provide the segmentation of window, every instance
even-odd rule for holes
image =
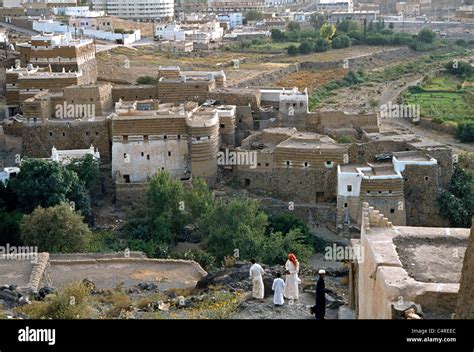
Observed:
[[[290,161],[286,161],[286,165],[289,166],[290,165]]]
[[[428,181],[430,179],[428,178],[430,177],[426,176],[424,177],[425,181]]]
[[[390,210],[390,214],[391,212],[393,214],[395,211],[395,209],[391,208]]]
[[[220,128],[225,128],[225,124],[220,124]]]
[[[306,160],[304,163],[304,167],[308,167],[308,163]]]
[[[347,208],[348,207],[348,203],[344,203],[344,208]]]
[[[265,166],[268,167],[269,167],[269,163],[265,163]]]
[[[123,175],[125,183],[130,183],[130,175]]]
[[[352,192],[352,185],[347,185],[347,192]]]
[[[377,192],[380,194],[383,192],[380,190]]]
[[[53,134],[53,132],[51,130],[49,133],[49,136],[52,136]]]
[[[124,153],[123,156],[125,160],[127,157],[127,153]]]
[[[64,133],[63,131],[62,136],[65,137],[66,135],[65,131]]]
[[[89,134],[88,130],[87,132],[86,130],[85,135],[88,136]]]
[[[178,134],[177,137],[178,141],[179,140],[181,139],[181,135]]]
[[[150,155],[147,155],[147,160],[150,160]]]
[[[332,161],[326,161],[326,165],[328,166],[332,165]]]
[[[261,166],[261,163],[257,163],[257,166]]]
[[[389,190],[388,193],[391,194],[392,194],[392,190]]]
[[[144,152],[141,152],[141,156],[144,157]]]
[[[168,156],[171,156],[171,151],[168,151]]]
[[[368,189],[366,193],[369,194],[372,192],[369,190]]]
[[[167,140],[167,135],[165,135],[163,136],[164,140]]]

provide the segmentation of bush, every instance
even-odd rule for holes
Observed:
[[[141,76],[137,78],[136,83],[138,84],[149,85],[156,84],[158,81],[158,79],[150,76]]]
[[[286,33],[278,29],[272,29],[271,32],[271,39],[275,41],[279,41],[283,42],[287,40],[287,36]]]
[[[417,40],[423,43],[430,44],[431,44],[434,42],[436,35],[436,33],[432,31],[432,30],[428,28],[424,28],[419,32],[417,36]]]
[[[313,51],[318,52],[324,52],[330,49],[330,42],[327,40],[322,38],[318,38],[320,39],[317,39],[313,47]]]
[[[201,265],[206,271],[212,271],[216,266],[216,258],[212,255],[206,251],[198,248],[194,248],[182,253],[174,253],[170,256],[175,259],[180,259],[191,260],[195,261]]]
[[[341,137],[337,138],[337,142],[340,143],[352,143],[353,141],[352,137],[348,135],[343,135],[345,136],[339,136]]]
[[[469,121],[467,122],[463,122],[459,123],[457,129],[456,133],[456,137],[462,142],[468,143],[473,142],[474,142],[474,123],[473,121]]]
[[[307,42],[302,42],[298,48],[299,53],[303,54],[307,54],[311,52],[312,50],[312,45]]]
[[[31,304],[18,308],[18,310],[33,319],[87,319],[92,318],[89,304],[90,302],[90,287],[83,283],[74,283],[55,294],[48,295],[44,301],[36,301]]]
[[[466,46],[466,41],[462,39],[457,40],[455,41],[455,45],[463,47]]]
[[[333,39],[331,44],[332,48],[337,49],[345,48],[350,46],[351,44],[351,39],[346,35],[340,35]]]
[[[297,47],[294,45],[290,45],[287,49],[287,51],[288,55],[292,55],[293,56],[299,54],[299,52],[298,47]]]
[[[302,234],[300,229],[294,229],[285,235],[280,232],[272,233],[267,237],[263,244],[262,249],[258,258],[264,263],[271,265],[281,264],[284,263],[289,252],[294,253],[298,258],[300,262],[305,263],[311,256],[314,252],[312,247],[305,243],[304,235]]]

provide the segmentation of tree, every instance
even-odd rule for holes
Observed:
[[[290,22],[289,22],[287,27],[289,31],[293,32],[300,31],[301,27],[299,23],[297,22],[292,21]]]
[[[321,27],[320,32],[320,36],[325,39],[329,41],[330,40],[333,38],[336,32],[336,27],[332,24],[326,23]]]
[[[342,32],[348,33],[351,32],[360,32],[361,30],[360,22],[359,21],[351,20],[344,20],[338,24],[337,27],[337,31]]]
[[[143,76],[141,76],[137,78],[136,82],[137,84],[146,85],[152,85],[157,83],[158,81],[158,79],[147,75]]]
[[[307,42],[302,42],[298,48],[299,53],[303,54],[307,54],[311,52],[312,50],[312,45]]]
[[[327,40],[322,38],[318,38],[320,39],[317,39],[313,47],[313,50],[316,52],[324,52],[330,49],[330,42]]]
[[[331,43],[332,48],[337,49],[345,48],[350,46],[351,44],[351,40],[348,36],[344,35],[339,35],[333,39]]]
[[[326,19],[324,15],[322,14],[312,14],[310,17],[309,21],[311,25],[316,29],[314,30],[320,30],[321,27],[326,23]]]
[[[91,154],[87,154],[84,158],[80,159],[75,159],[70,162],[66,167],[68,169],[74,171],[78,175],[79,179],[83,181],[85,186],[87,190],[91,191],[92,189],[97,183],[100,177],[99,163],[94,158]]]
[[[452,226],[459,227],[470,227],[474,208],[474,176],[456,164],[449,189],[441,192],[438,199],[441,213],[444,217],[450,220]]]
[[[264,238],[264,234],[267,223],[267,215],[259,209],[259,202],[248,199],[243,200],[239,199],[234,199],[228,202],[221,201],[217,202],[216,207],[210,212],[201,216],[198,222],[198,232],[206,249],[220,261],[226,256],[233,255],[237,248],[240,258],[245,259],[249,259],[258,255],[261,249],[261,245]]]
[[[272,29],[271,32],[271,36],[272,40],[277,41],[285,41],[287,38],[286,33],[282,31],[279,29]]]
[[[466,122],[462,122],[458,123],[458,126],[456,130],[456,136],[461,142],[468,143],[474,142],[474,123],[470,121]]]
[[[390,22],[388,28],[392,30],[394,29],[394,23],[392,22]]]
[[[289,55],[297,55],[299,52],[298,47],[294,45],[290,45],[287,49],[288,56]]]
[[[288,253],[294,253],[297,257],[299,261],[303,263],[307,261],[313,253],[313,249],[310,245],[306,244],[304,236],[299,228],[292,229],[286,234],[282,234],[281,232],[271,233],[263,242],[261,252],[258,257],[263,262],[270,265],[274,265],[284,263],[287,258]]]
[[[424,28],[419,32],[417,36],[417,40],[422,42],[424,43],[431,44],[433,43],[436,36],[436,33],[430,29],[428,28]]]
[[[262,13],[255,10],[249,10],[245,15],[245,19],[248,21],[259,21],[263,20],[263,15]]]
[[[62,203],[49,208],[38,207],[29,215],[25,215],[20,224],[21,239],[26,246],[37,246],[39,251],[45,251],[57,253],[82,252],[87,250],[91,235],[89,228],[83,221],[83,217],[78,213],[71,210],[70,204]]]
[[[27,159],[22,162],[21,171],[16,178],[11,180],[11,187],[18,197],[18,209],[24,212],[29,213],[39,206],[46,207],[54,206],[62,202],[75,202],[74,206],[76,210],[80,210],[84,216],[90,216],[90,200],[83,182],[74,171],[69,170],[59,163],[38,159]]]

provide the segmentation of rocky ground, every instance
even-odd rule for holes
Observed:
[[[32,290],[21,290],[12,285],[0,287],[0,318],[18,319],[41,318],[85,318],[100,319],[104,318],[127,319],[313,319],[309,308],[315,304],[315,292],[316,269],[303,266],[300,272],[302,283],[300,287],[300,300],[292,302],[287,300],[282,307],[275,307],[272,302],[273,296],[271,285],[277,272],[283,272],[283,266],[263,267],[266,273],[264,277],[265,297],[263,301],[251,299],[251,285],[248,275],[250,263],[237,263],[232,267],[226,268],[210,273],[197,283],[196,287],[182,288],[160,289],[158,284],[153,282],[144,282],[128,287],[122,285],[108,289],[97,288],[92,281],[85,278],[82,282],[65,289],[57,290],[52,287],[44,287],[37,292]],[[347,304],[347,269],[341,268],[335,269],[327,265],[326,287],[332,291],[326,295],[327,303],[327,319],[337,319],[339,309]]]

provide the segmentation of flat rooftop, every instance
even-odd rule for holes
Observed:
[[[329,137],[320,135],[315,133],[303,132],[299,132],[294,134],[288,139],[280,143],[278,147],[288,148],[307,149],[316,149],[320,148],[329,149],[327,148],[338,149],[343,148],[341,145],[337,144],[334,140]]]

